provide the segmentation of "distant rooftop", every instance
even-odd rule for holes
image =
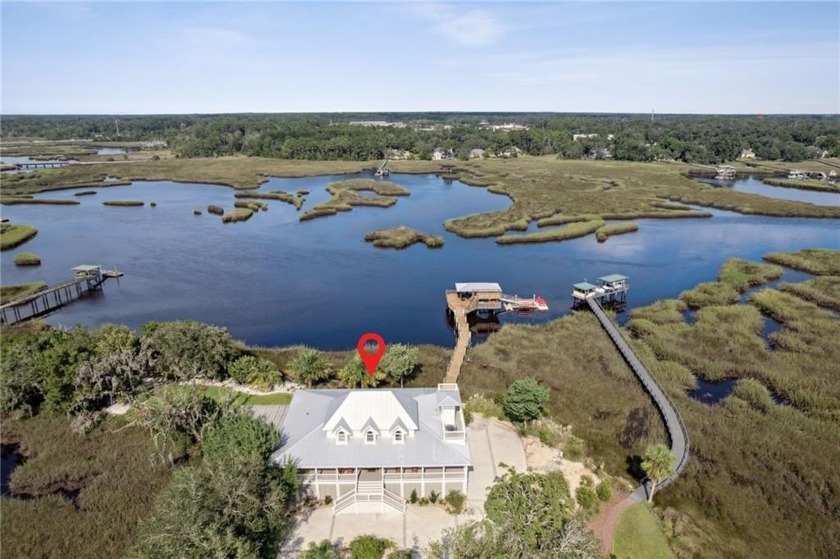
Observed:
[[[581,291],[588,291],[596,288],[597,286],[594,285],[587,282],[582,282],[580,283],[574,284],[574,288]]]

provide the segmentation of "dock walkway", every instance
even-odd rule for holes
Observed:
[[[455,320],[457,340],[443,383],[456,383],[471,340],[471,333],[466,315],[476,309],[476,303],[474,299],[466,300],[460,299],[455,292],[447,291],[446,296],[448,308],[452,311]]]
[[[634,373],[650,396],[663,417],[671,443],[671,452],[678,458],[673,474],[659,482],[656,489],[662,489],[673,483],[686,466],[689,456],[690,444],[688,434],[683,421],[669,397],[660,387],[626,342],[612,321],[595,298],[590,298],[586,301]],[[648,492],[648,487],[644,483],[631,497],[639,501],[646,499]]]
[[[0,306],[0,324],[9,325],[45,314],[63,306],[80,297],[84,294],[98,289],[107,279],[121,277],[123,273],[115,271],[106,271],[94,277],[79,277],[49,286],[42,290],[21,299],[15,300]]]

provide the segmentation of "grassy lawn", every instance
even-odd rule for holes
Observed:
[[[613,553],[617,559],[676,559],[670,548],[662,528],[661,522],[645,503],[638,503],[627,508],[619,519],[614,538]]]

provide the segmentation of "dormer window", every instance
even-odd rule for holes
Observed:
[[[375,444],[376,440],[376,434],[373,429],[368,429],[364,434],[364,440],[365,444]]]
[[[344,445],[346,445],[348,441],[348,433],[343,429],[341,429],[336,432],[336,438],[337,444]]]
[[[398,429],[394,431],[393,436],[393,443],[396,444],[403,444],[405,435],[404,431],[402,429]]]

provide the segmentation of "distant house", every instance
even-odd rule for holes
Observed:
[[[578,141],[583,139],[596,138],[599,136],[597,133],[583,133],[579,134],[573,134],[573,141]]]
[[[472,149],[469,154],[469,158],[473,159],[477,158],[481,158],[485,155],[485,151],[484,149],[476,148],[477,149]]]
[[[301,390],[295,393],[284,421],[282,446],[270,457],[279,464],[293,461],[305,486],[319,498],[331,497],[334,501],[334,512],[405,512],[405,501],[415,492],[419,498],[434,492],[444,497],[450,490],[467,491],[469,471],[472,465],[460,395],[457,384],[441,384],[434,388],[334,390]]]
[[[515,146],[513,146],[498,154],[502,157],[518,157],[522,153],[521,149]]]
[[[746,149],[742,149],[740,156],[741,159],[755,159],[756,157],[755,152],[750,148],[744,148]]]
[[[529,128],[528,126],[514,123],[507,123],[499,125],[491,125],[490,128],[495,131],[505,131],[524,130],[528,130]]]
[[[162,149],[167,147],[167,142],[163,140],[156,140],[152,141],[147,141],[142,143],[141,147],[145,150],[149,150]]]
[[[371,121],[353,121],[349,122],[349,126],[375,127],[391,127],[402,128],[406,126],[403,122],[372,121]]]
[[[436,148],[432,154],[432,160],[446,160],[451,159],[455,156],[453,150],[449,149],[440,148]]]
[[[411,158],[412,154],[410,151],[406,150],[389,149],[384,153],[388,159],[395,160],[406,160]]]

